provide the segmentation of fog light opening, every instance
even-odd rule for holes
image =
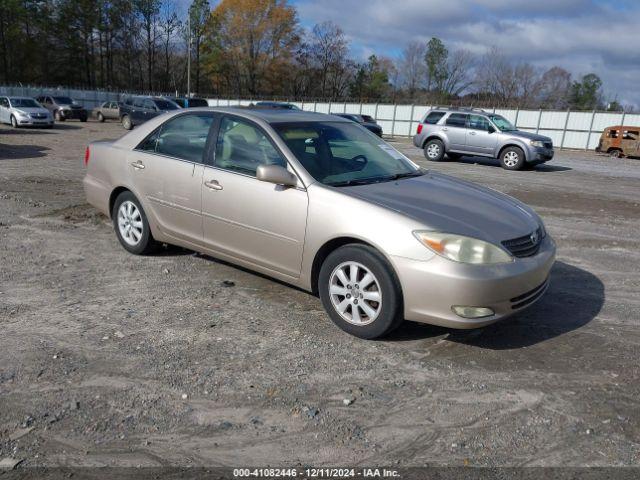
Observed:
[[[488,317],[494,315],[495,313],[491,308],[485,307],[458,306],[457,306],[453,306],[452,309],[455,314],[463,318],[474,319]]]

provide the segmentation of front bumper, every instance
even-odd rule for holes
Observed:
[[[88,111],[81,109],[61,109],[57,112],[65,119],[88,119]]]
[[[457,263],[436,255],[430,261],[421,261],[394,256],[391,260],[399,278],[403,290],[405,319],[452,328],[465,329],[481,327],[498,321],[526,308],[542,297],[547,287],[550,271],[554,263],[556,248],[554,242],[548,234],[543,241],[537,254],[527,258],[517,258],[511,263],[485,266]],[[465,306],[490,308],[495,312],[491,316],[473,319],[462,318],[452,311],[452,306]]]
[[[17,121],[20,126],[50,126],[54,124],[53,118],[35,118],[30,117],[16,117]]]
[[[529,149],[529,154],[527,160],[528,164],[537,164],[544,163],[551,160],[554,156],[554,149],[540,148],[534,147]]]

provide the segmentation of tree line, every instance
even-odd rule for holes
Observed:
[[[221,0],[213,8],[208,0],[193,0],[186,15],[179,10],[175,0],[2,0],[0,7],[0,82],[152,92],[186,92],[188,76],[194,93],[218,96],[366,101],[564,109],[601,109],[620,110],[624,107],[615,100],[604,98],[602,80],[592,72],[574,80],[570,72],[560,66],[542,69],[526,62],[513,61],[496,47],[479,56],[462,49],[451,49],[439,38],[433,37],[428,42],[410,41],[396,58],[384,55],[372,55],[364,61],[354,59],[346,33],[333,22],[324,22],[307,29],[302,27],[295,7],[286,0]]]

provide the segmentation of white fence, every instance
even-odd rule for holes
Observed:
[[[500,109],[484,109],[504,116],[521,130],[537,133],[550,137],[556,147],[575,149],[593,149],[597,146],[601,133],[607,126],[620,125],[640,125],[640,114],[601,112]],[[425,105],[405,105],[348,103],[290,102],[304,110],[325,113],[341,113],[364,114],[374,117],[381,126],[385,134],[396,136],[412,136],[415,132],[418,124],[424,115],[433,106]],[[248,100],[208,99],[209,105],[218,106],[248,105],[252,102]]]
[[[605,127],[615,125],[640,125],[640,114],[602,112],[530,110],[510,109],[486,109],[503,116],[516,125],[519,129],[552,137],[555,147],[577,149],[592,149],[596,147],[601,133]],[[381,126],[385,134],[396,136],[409,136],[413,135],[420,120],[431,107],[427,105],[404,105],[382,104],[302,102],[290,102],[305,110],[326,113],[346,113],[365,114],[374,117]],[[45,94],[53,94],[69,96],[89,108],[95,108],[105,101],[119,101],[124,94],[119,92],[69,89],[54,89],[34,87],[10,86],[0,86],[0,95],[29,96],[33,97]],[[252,100],[232,99],[207,99],[210,106],[222,106],[248,105]]]

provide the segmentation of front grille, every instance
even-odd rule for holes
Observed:
[[[521,258],[535,255],[539,250],[543,236],[542,229],[538,228],[536,231],[524,236],[508,240],[503,241],[502,244],[510,253],[516,257]]]
[[[552,149],[553,147],[553,146],[552,142],[544,142],[544,147],[548,149]]]
[[[523,308],[533,303],[541,297],[544,293],[548,284],[549,278],[547,278],[542,284],[535,288],[525,293],[511,299],[509,300],[512,304],[512,309],[515,310]]]
[[[34,119],[43,119],[47,117],[45,114],[35,113],[37,114],[30,114],[30,117]]]

